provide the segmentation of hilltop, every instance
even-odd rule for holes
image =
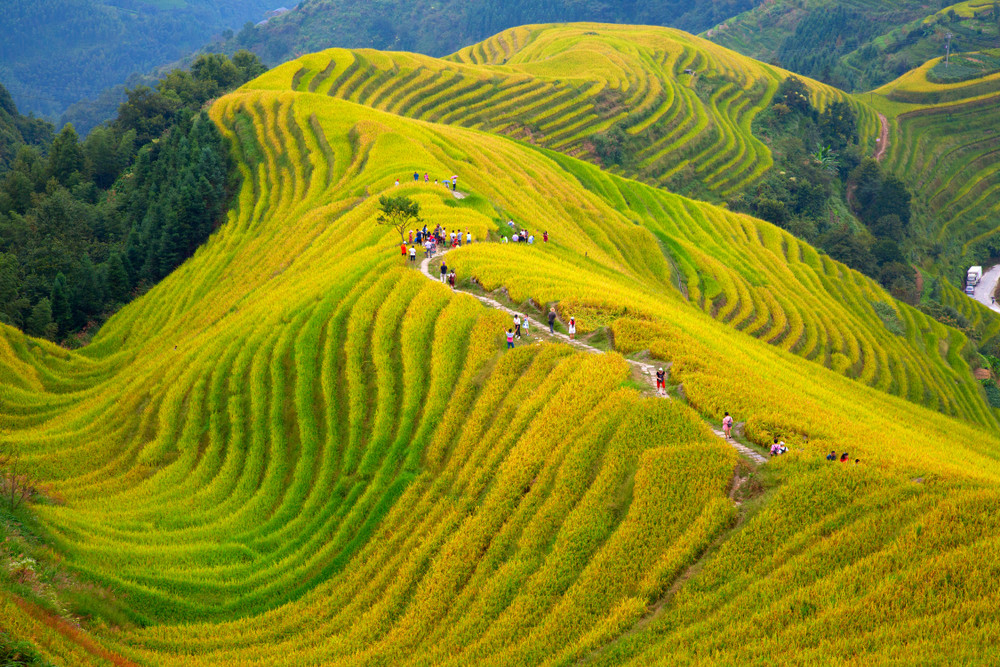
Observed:
[[[705,36],[722,45],[758,59],[775,63],[803,75],[816,78],[849,91],[871,90],[945,53],[950,33],[953,53],[1000,47],[1000,26],[995,3],[990,0],[971,0],[957,4],[920,2],[916,0],[833,2],[829,0],[809,0],[805,2],[777,1],[764,4],[721,22],[705,32]]]
[[[897,661],[990,659],[994,650],[1000,458],[996,415],[971,377],[965,336],[892,299],[878,285],[766,222],[679,196],[544,146],[502,135],[488,112],[473,128],[447,122],[461,95],[428,96],[425,119],[392,112],[369,100],[401,97],[385,107],[407,109],[401,77],[433,87],[505,69],[475,60],[503,42],[498,39],[445,62],[420,59],[421,69],[393,68],[404,56],[367,51],[319,53],[273,71],[212,104],[211,117],[233,146],[243,184],[227,222],[180,268],[112,318],[85,349],[70,352],[0,325],[0,442],[20,446],[42,494],[9,543],[33,555],[16,572],[36,588],[12,583],[0,591],[1,626],[45,658],[73,664],[564,663]],[[411,196],[429,224],[470,231],[477,242],[448,253],[462,290],[485,291],[536,319],[550,306],[608,353],[598,355],[534,339],[503,350],[507,316],[422,275],[399,256],[398,234],[373,222],[382,194]],[[586,25],[532,28],[551,61],[605,31],[624,44],[683,52],[673,32]],[[737,416],[744,444],[758,449],[780,436],[792,451],[758,469],[710,432],[725,409]],[[387,90],[373,97],[328,95],[366,62],[385,65]],[[656,398],[629,370],[631,355],[669,367],[671,398]],[[545,65],[523,53],[521,87],[547,89]],[[550,235],[547,243],[502,243],[510,221]],[[458,173],[461,198],[432,180]],[[861,460],[858,464],[824,461],[831,448]],[[58,618],[89,616],[81,631]]]
[[[304,0],[290,12],[259,26],[247,26],[221,47],[228,52],[243,48],[252,50],[270,64],[277,65],[307,53],[334,47],[408,51],[434,56],[443,56],[509,28],[533,23],[587,21],[629,24],[667,25],[694,32],[700,31],[756,5],[761,0],[712,0],[694,4],[680,0],[616,2],[605,0],[582,2],[578,0],[513,0],[499,4],[490,0],[420,0],[380,3],[378,13],[370,12],[367,4],[348,0]]]

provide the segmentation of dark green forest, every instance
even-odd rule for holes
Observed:
[[[24,116],[20,114],[14,101],[4,86],[0,85],[0,172],[9,168],[20,147],[24,145],[30,145],[46,151],[53,138],[53,128],[51,124],[30,115]]]
[[[0,170],[0,320],[32,334],[73,345],[84,344],[90,331],[121,306],[156,283],[191,255],[223,220],[237,182],[226,143],[202,108],[206,102],[256,77],[265,70],[258,57],[242,51],[231,58],[217,54],[200,56],[189,71],[174,70],[153,88],[138,87],[129,91],[114,120],[91,131],[82,141],[70,124],[57,133],[46,150],[34,145],[22,144],[9,168]]]
[[[251,49],[270,64],[276,64],[295,56],[332,47],[361,48],[414,51],[436,56],[446,55],[510,27],[534,23],[587,21],[674,26],[694,33],[759,4],[761,0],[713,0],[695,3],[682,0],[509,0],[505,2],[490,0],[413,0],[409,2],[381,3],[374,13],[369,2],[360,0],[303,0],[298,8],[259,27],[248,24],[230,40],[218,46],[227,53],[242,48]]]
[[[270,0],[3,0],[0,6],[0,77],[23,112],[56,119],[72,104],[81,100],[97,98],[105,89],[124,83],[132,73],[144,73],[178,60],[196,51],[214,36],[251,19],[258,20],[274,3]]]

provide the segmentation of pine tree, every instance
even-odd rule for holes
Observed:
[[[102,292],[97,270],[89,255],[85,254],[76,272],[72,283],[71,298],[75,326],[83,326],[89,318],[98,313],[101,307],[102,299]]]
[[[50,304],[52,321],[57,325],[57,332],[60,337],[65,336],[72,326],[72,310],[69,296],[69,292],[65,275],[60,271],[54,280],[50,295]]]
[[[56,326],[52,321],[52,313],[50,300],[47,298],[42,298],[32,309],[27,322],[27,332],[31,335],[39,337],[54,338],[56,331]]]
[[[85,168],[85,157],[77,135],[71,123],[67,124],[55,138],[50,149],[49,162],[49,174],[61,184],[68,187],[73,184],[73,174],[79,175]]]
[[[117,303],[125,303],[128,299],[130,289],[130,285],[128,277],[121,255],[116,252],[110,256],[106,264],[105,283],[105,293],[110,301]]]

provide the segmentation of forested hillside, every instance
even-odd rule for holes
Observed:
[[[504,2],[489,0],[420,0],[380,3],[377,12],[371,11],[370,3],[357,0],[303,0],[296,9],[259,27],[248,26],[222,47],[229,52],[239,48],[251,49],[272,65],[306,53],[333,47],[357,48],[364,47],[389,50],[411,51],[440,57],[508,28],[531,23],[589,21],[673,26],[695,33],[756,5],[761,0],[715,0],[693,3],[682,0],[632,0],[628,2],[609,0],[511,0]]]
[[[21,115],[14,101],[4,86],[0,83],[0,175],[10,167],[19,148],[24,145],[34,146],[44,152],[52,141],[53,133],[52,125],[41,119],[30,116]]]
[[[131,90],[113,122],[80,138],[70,124],[60,131],[46,151],[22,143],[8,169],[0,168],[0,321],[37,336],[79,346],[108,315],[157,282],[192,254],[222,220],[235,184],[227,145],[201,108],[209,100],[242,84],[265,70],[257,58],[243,51],[232,60],[220,55],[200,56],[190,71],[173,71],[154,90],[143,87]]]
[[[914,0],[891,1],[887,0],[835,2],[828,0],[809,0],[805,2],[777,0],[722,22],[704,34],[712,40],[751,56],[848,90],[868,90],[882,85],[933,58],[944,55],[949,42],[953,53],[1000,46],[1000,13],[994,0],[974,0],[953,4],[948,0],[925,2]]]
[[[0,9],[0,79],[7,87],[21,110],[56,119],[72,104],[86,98],[96,98],[104,89],[123,83],[132,73],[144,73],[194,52],[214,35],[259,17],[274,4],[271,0],[4,0]]]

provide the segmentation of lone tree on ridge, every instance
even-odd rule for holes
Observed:
[[[379,200],[380,207],[376,222],[381,225],[389,226],[398,231],[401,237],[401,241],[405,243],[404,231],[423,220],[419,216],[420,204],[405,196],[381,196]]]

